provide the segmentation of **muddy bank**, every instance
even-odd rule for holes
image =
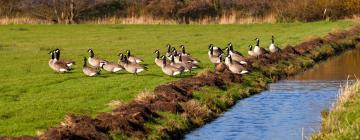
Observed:
[[[216,117],[234,104],[238,100],[252,95],[258,93],[266,88],[269,82],[274,82],[288,76],[296,74],[305,70],[311,67],[318,62],[357,46],[360,42],[360,25],[347,30],[341,30],[333,32],[322,38],[314,38],[295,46],[288,46],[279,53],[264,56],[260,58],[247,58],[252,65],[252,73],[245,75],[238,75],[230,73],[227,69],[218,72],[204,71],[196,76],[183,79],[156,87],[153,93],[116,108],[112,112],[100,113],[95,118],[70,114],[66,115],[64,121],[57,126],[48,129],[42,134],[38,136],[32,137],[27,136],[15,138],[0,138],[3,139],[82,139],[98,139],[102,140],[111,139],[114,137],[146,139],[181,139],[184,134],[194,128],[200,126]],[[179,121],[174,121],[163,115],[163,111],[175,116],[179,116],[185,125],[179,125]],[[153,128],[148,125],[150,123],[155,123],[159,120],[168,120],[161,127]],[[221,91],[217,93],[213,90],[203,90],[207,87]]]

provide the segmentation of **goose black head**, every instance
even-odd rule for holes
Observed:
[[[156,54],[156,58],[160,59],[158,58],[160,58],[160,54],[159,50],[156,50],[154,53]]]
[[[165,45],[167,46],[167,52],[170,53],[171,51],[171,45],[169,44]]]
[[[60,53],[60,49],[56,48],[54,51],[57,53]]]
[[[230,41],[228,44],[229,49],[232,51],[233,51],[233,45]]]
[[[164,55],[161,56],[161,57],[163,64],[164,67],[166,64],[166,59]]]
[[[185,46],[184,45],[180,45],[181,50],[182,48],[182,53],[185,54],[186,52],[185,50]]]
[[[59,60],[60,56],[60,49],[57,48],[53,51],[56,59]]]
[[[90,48],[89,47],[88,52],[92,52],[94,51]]]
[[[275,40],[274,42],[275,38],[273,34],[272,36],[272,44],[276,43],[275,42]]]
[[[259,46],[260,40],[259,38],[254,39],[256,40],[256,46]]]
[[[126,50],[126,53],[129,58],[131,55],[131,54],[130,50]]]
[[[252,51],[253,47],[252,45],[249,45],[249,50]]]
[[[123,61],[124,57],[124,54],[123,53],[119,53],[118,56],[121,58],[119,60]]]
[[[88,51],[90,54],[91,59],[93,56],[94,58],[94,53],[92,49],[90,49],[92,48],[88,49]]]
[[[212,44],[211,43],[208,47],[209,50],[213,48],[215,46]]]

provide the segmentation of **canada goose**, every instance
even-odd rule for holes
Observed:
[[[88,51],[90,54],[89,59],[88,57],[88,62],[91,66],[96,67],[100,67],[100,62],[108,62],[106,60],[99,58],[95,57],[94,53],[92,49],[88,49]]]
[[[127,72],[132,73],[136,75],[141,72],[145,70],[146,70],[148,69],[144,66],[140,64],[136,63],[131,63],[130,60],[129,62],[127,57],[128,56],[124,55],[123,54],[122,59],[120,63],[120,66],[122,63],[122,67],[124,67]]]
[[[183,56],[180,54],[178,58],[178,63],[186,65],[186,66],[183,67],[188,68],[189,66],[189,70],[194,69],[199,67],[199,65],[197,64],[186,61],[183,61]]]
[[[180,63],[179,60],[181,54],[182,56],[182,61],[187,62],[189,62],[195,64],[199,64],[199,61],[195,59],[194,60],[191,56],[187,55],[183,56],[182,53],[178,53],[177,50],[174,50],[172,55],[175,56],[175,61],[176,63]]]
[[[228,55],[231,55],[232,59],[233,60],[241,63],[242,64],[247,64],[245,57],[239,52],[233,50],[233,46],[232,43],[230,43],[227,45],[229,46],[224,49],[226,50]]]
[[[162,57],[163,62],[162,71],[166,74],[171,76],[175,76],[181,74],[182,72],[182,70],[178,68],[174,67],[170,65],[167,65],[165,56]]]
[[[233,61],[231,55],[228,55],[225,59],[225,65],[227,65],[227,66],[232,73],[239,74],[243,74],[248,73],[248,72],[245,67],[244,67],[239,63],[235,61]]]
[[[64,63],[57,61],[55,57],[55,51],[51,51],[50,53],[49,51],[49,56],[50,54],[51,58],[48,63],[50,68],[57,72],[58,72],[62,73],[67,72],[71,70],[71,68]]]
[[[119,57],[118,64],[123,67],[124,67],[125,62],[124,58],[124,54],[123,53],[119,53],[118,55]]]
[[[166,56],[170,61],[171,58],[172,52],[171,48],[172,49],[171,45],[169,44],[167,44],[167,49]]]
[[[100,62],[100,67],[105,70],[111,73],[117,72],[123,70],[123,67],[118,64],[110,62]]]
[[[249,45],[248,55],[251,56],[256,56],[256,55],[253,50],[253,46],[251,45]]]
[[[135,56],[131,55],[131,54],[130,50],[128,50],[126,51],[127,55],[128,61],[132,63],[139,63],[143,62],[143,60]]]
[[[264,49],[265,48],[260,47],[260,41],[257,37],[255,40],[256,40],[256,45],[253,50],[253,51],[257,57],[258,57],[268,52]]]
[[[88,58],[84,57],[83,72],[85,75],[90,76],[90,77],[95,76],[100,74],[100,70],[99,70],[96,68],[88,67],[87,64],[87,59]],[[103,63],[105,62],[100,62]]]
[[[188,53],[186,53],[185,46],[184,45],[180,45],[181,51],[181,53],[179,53],[183,56],[190,56],[190,54]]]
[[[155,64],[160,67],[162,67],[163,63],[161,57],[160,59],[160,54],[159,50],[157,50],[154,52],[156,55],[155,60]]]
[[[54,53],[55,51],[55,58],[58,62],[63,63],[65,63],[68,67],[72,67],[70,66],[75,65],[75,61],[63,59],[60,59],[60,49],[56,48],[58,49],[55,49]]]
[[[209,49],[208,54],[210,58],[210,51],[212,51],[212,55],[217,57],[221,55],[223,52],[221,48],[216,47],[212,44],[210,44],[208,48]]]
[[[48,63],[49,67],[53,69],[55,68],[53,68],[53,64],[55,57],[54,56],[54,52],[52,50],[48,53],[51,57],[51,58]]]
[[[276,53],[281,51],[281,49],[275,45],[275,40],[273,35],[272,37],[272,41],[270,45],[269,44],[269,49],[271,53]]]
[[[185,67],[179,63],[175,63],[174,56],[173,54],[171,57],[170,66],[172,66],[179,69],[182,73],[183,72],[185,71]],[[186,72],[189,71],[188,69]]]
[[[221,62],[221,58],[222,54],[218,55],[220,56],[214,55],[215,51],[214,51],[213,47],[210,47],[209,54],[209,58],[211,62],[211,63],[216,64],[222,63]]]

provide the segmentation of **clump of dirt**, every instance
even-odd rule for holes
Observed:
[[[57,127],[51,128],[42,135],[41,134],[40,139],[47,140],[53,140],[72,139],[91,139],[108,140],[109,138],[105,133],[99,132],[91,118],[87,116],[76,116],[72,114],[70,114],[65,117],[65,120],[62,125],[61,125]]]
[[[151,111],[152,110],[160,111],[164,112],[181,113],[184,111],[183,109],[178,102],[169,102],[159,100],[155,101],[156,102],[150,104]]]
[[[303,54],[307,53],[312,49],[316,47],[320,46],[324,44],[324,40],[320,38],[316,37],[318,38],[309,39],[311,40],[307,41],[295,46],[294,49],[298,54]]]
[[[156,97],[157,100],[165,101],[169,102],[173,102],[175,101],[179,102],[180,101],[184,102],[189,100],[191,97],[191,93],[184,90],[173,84],[169,84],[165,85],[161,85],[155,88],[154,93]]]

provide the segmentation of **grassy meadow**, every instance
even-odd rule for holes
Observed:
[[[293,45],[313,36],[321,36],[335,29],[349,27],[356,24],[348,21],[332,22],[294,23],[268,24],[234,25],[6,25],[0,26],[0,63],[3,64],[0,69],[0,136],[36,135],[36,133],[59,123],[67,112],[93,115],[99,112],[110,111],[109,103],[114,99],[125,103],[133,99],[141,92],[152,91],[155,86],[178,79],[164,75],[154,63],[154,50],[160,49],[162,54],[166,49],[165,45],[169,43],[176,47],[182,44],[187,45],[187,51],[202,62],[202,68],[212,68],[207,56],[207,45],[212,43],[223,48],[230,41],[234,44],[234,48],[244,53],[248,50],[248,45],[253,44],[256,37],[260,38],[262,47],[267,47],[270,42],[271,35],[275,35],[277,43],[282,46],[289,44]],[[137,76],[123,72],[112,74],[103,71],[101,76],[95,77],[85,77],[82,72],[82,57],[90,55],[86,52],[88,48],[93,48],[96,56],[112,61],[117,61],[119,52],[123,52],[127,49],[131,49],[133,54],[143,58],[148,65],[149,71],[141,73]],[[61,58],[74,59],[77,63],[72,73],[57,74],[48,67],[49,51],[59,47],[62,51]]]

